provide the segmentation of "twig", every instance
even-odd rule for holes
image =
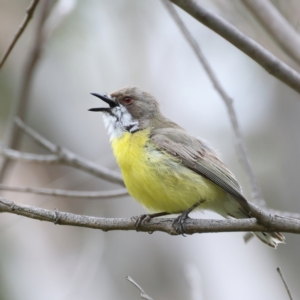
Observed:
[[[47,150],[53,153],[52,155],[42,155],[26,153],[10,149],[6,149],[0,150],[0,154],[8,158],[26,161],[39,163],[58,164],[58,163],[67,165],[84,171],[95,176],[120,185],[124,186],[122,177],[119,173],[104,167],[86,159],[76,154],[65,148],[60,147],[51,142],[42,136],[19,119],[17,117],[16,121],[17,125],[37,143]]]
[[[58,196],[71,198],[75,198],[98,199],[106,199],[119,197],[128,195],[128,191],[125,189],[114,190],[108,191],[72,191],[57,189],[42,188],[24,187],[16,187],[0,184],[0,190],[15,192],[35,194],[49,196]]]
[[[26,15],[19,27],[12,40],[6,51],[4,53],[1,59],[0,64],[0,69],[1,69],[10,53],[18,40],[24,31],[31,18],[32,18],[36,7],[39,2],[39,0],[33,0],[30,4],[28,8],[26,10]]]
[[[4,198],[0,197],[0,213],[9,213],[23,216],[29,218],[53,223],[63,225],[82,227],[102,230],[103,231],[128,230],[135,231],[137,217],[127,218],[102,218],[82,215],[78,215],[66,212],[54,211],[41,208],[22,204],[17,204]],[[261,231],[268,232],[275,232],[279,231],[300,234],[300,220],[273,215],[271,226],[267,228],[257,222],[255,218],[249,219],[212,220],[202,219],[188,219],[185,223],[185,228],[186,234],[221,232],[257,232]],[[139,231],[146,232],[153,232],[158,231],[167,233],[173,235],[177,234],[173,227],[174,218],[154,218],[146,222],[142,222],[139,227]]]
[[[245,5],[252,13],[256,17],[263,27],[267,30],[278,45],[291,57],[300,65],[300,37],[298,33],[295,28],[291,26],[291,25],[274,6],[269,0],[243,0]]]
[[[284,285],[290,299],[291,300],[293,300],[291,293],[287,284],[284,278],[280,268],[279,267],[276,269],[281,278],[282,281]]]
[[[149,300],[154,300],[149,296],[148,296],[140,286],[129,276],[127,276],[126,279],[139,289],[141,293],[141,295],[140,295],[142,299]]]
[[[251,187],[253,198],[255,203],[260,206],[267,206],[261,194],[261,191],[258,184],[253,171],[247,151],[247,150],[239,125],[235,111],[233,105],[233,101],[226,92],[223,88],[216,76],[213,70],[206,59],[201,50],[198,44],[194,39],[183,22],[173,6],[168,0],[162,0],[162,2],[165,6],[171,16],[180,29],[183,35],[194,51],[199,61],[204,68],[214,87],[221,97],[226,105],[233,130],[234,130],[236,143],[237,152],[241,163],[248,177]]]
[[[180,7],[200,22],[214,31],[243,52],[254,60],[260,65],[269,73],[283,82],[299,93],[300,93],[300,74],[279,59],[256,42],[245,35],[234,26],[222,18],[216,15],[199,4],[199,1],[193,0],[171,0],[172,2]]]
[[[124,186],[122,177],[119,173],[104,167],[86,159],[64,148],[62,148],[59,154],[49,155],[43,155],[28,153],[10,149],[6,149],[0,150],[0,154],[6,158],[34,163],[53,164],[62,164],[67,165],[86,172],[97,177],[120,185]]]

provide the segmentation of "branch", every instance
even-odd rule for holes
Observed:
[[[0,190],[15,192],[35,194],[49,196],[59,196],[71,198],[77,198],[98,199],[102,199],[117,198],[122,196],[126,196],[129,194],[128,193],[127,189],[123,189],[107,191],[72,191],[57,189],[40,188],[24,187],[14,187],[1,184],[0,185]]]
[[[180,7],[196,19],[231,43],[263,67],[266,71],[286,84],[299,93],[300,93],[300,74],[279,59],[256,42],[242,33],[234,26],[222,18],[216,15],[200,5],[199,1],[193,0],[171,0],[172,2]]]
[[[51,142],[32,129],[19,119],[17,117],[16,121],[17,125],[37,143],[54,154],[50,155],[42,155],[26,153],[10,149],[6,149],[0,150],[0,154],[10,159],[21,160],[29,162],[41,163],[54,164],[63,164],[79,169],[95,176],[102,179],[124,186],[122,177],[119,173],[99,165],[76,154],[65,148],[60,147]]]
[[[129,276],[127,276],[126,279],[139,289],[141,293],[141,295],[140,295],[142,299],[149,300],[154,300],[149,296],[148,296],[140,286]]]
[[[18,40],[24,31],[31,18],[32,18],[36,7],[39,1],[40,0],[33,0],[29,6],[26,10],[26,15],[19,27],[12,40],[6,51],[4,53],[0,61],[0,69],[1,69],[10,53]]]
[[[279,267],[276,269],[281,278],[282,281],[284,285],[290,299],[291,300],[293,300],[291,293],[287,284],[284,278],[280,268]]]
[[[216,76],[213,70],[206,59],[202,52],[200,47],[192,36],[176,11],[172,4],[167,0],[162,0],[162,2],[175,22],[177,24],[183,35],[193,50],[206,72],[212,83],[214,87],[221,97],[226,105],[233,130],[234,130],[237,150],[240,161],[248,177],[251,187],[253,199],[256,204],[260,206],[267,206],[261,194],[261,191],[258,184],[253,171],[250,160],[248,155],[247,150],[239,125],[235,111],[233,105],[233,101],[223,88]]]
[[[245,5],[252,13],[257,19],[260,23],[269,33],[281,48],[299,64],[300,64],[300,37],[298,33],[274,6],[269,0],[243,0]]]
[[[9,213],[56,224],[89,228],[95,229],[99,229],[103,231],[126,230],[136,231],[136,223],[137,217],[127,218],[103,218],[81,215],[74,214],[66,212],[60,212],[57,210],[49,210],[37,207],[22,204],[18,204],[0,197],[0,213]],[[300,234],[300,220],[282,217],[276,215],[272,215],[269,229],[259,224],[256,219],[220,220],[194,219],[187,219],[185,224],[186,234],[221,232],[249,232],[256,231],[273,232],[277,231],[295,233]],[[155,218],[146,222],[142,222],[138,231],[147,232],[153,232],[158,231],[167,233],[173,235],[178,235],[173,226],[174,218]]]

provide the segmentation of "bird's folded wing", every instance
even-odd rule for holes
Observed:
[[[153,130],[151,136],[150,135],[151,140],[158,149],[163,150],[179,159],[185,166],[197,173],[209,179],[217,185],[235,197],[236,200],[241,203],[243,207],[248,209],[247,201],[242,194],[240,184],[235,180],[234,176],[228,169],[217,157],[214,151],[203,142],[189,135],[181,128],[162,128]]]

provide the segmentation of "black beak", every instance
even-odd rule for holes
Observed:
[[[111,108],[113,108],[119,105],[114,101],[108,97],[108,96],[95,93],[92,93],[90,94],[99,98],[105,102],[111,107],[107,108],[93,108],[89,109],[89,111],[93,111],[96,112],[101,111],[105,111],[107,112],[111,110]]]

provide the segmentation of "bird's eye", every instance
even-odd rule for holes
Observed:
[[[124,105],[130,105],[133,101],[134,100],[130,97],[125,97],[123,100]]]

